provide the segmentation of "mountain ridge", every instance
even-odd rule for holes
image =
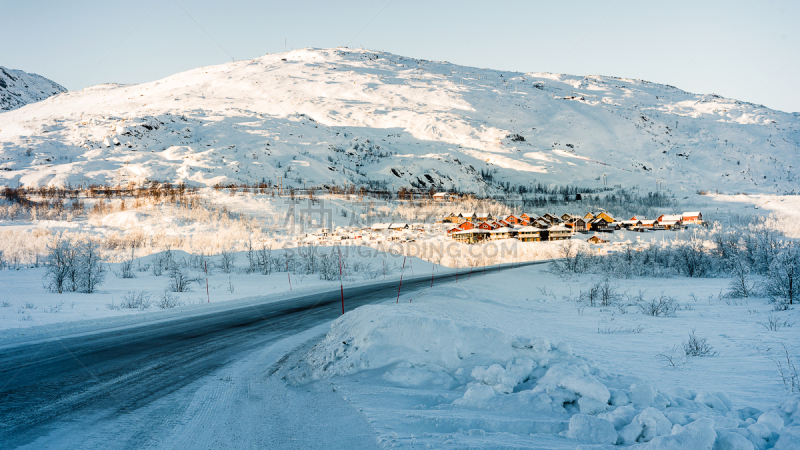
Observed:
[[[40,75],[12,69],[0,66],[0,112],[4,111],[8,111],[19,108],[27,104],[37,102],[57,94],[67,91],[64,87]]]
[[[194,69],[140,85],[101,84],[46,100],[53,111],[25,107],[0,115],[0,184],[61,185],[87,181],[112,184],[153,180],[203,185],[284,180],[284,185],[344,183],[431,188],[497,194],[509,187],[542,183],[593,187],[614,186],[733,192],[790,192],[800,190],[793,168],[800,164],[800,116],[712,94],[693,94],[672,86],[619,77],[497,71],[416,59],[377,51],[340,48],[336,49],[304,49]]]

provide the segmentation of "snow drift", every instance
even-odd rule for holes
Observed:
[[[734,409],[726,394],[718,392],[696,392],[683,388],[662,392],[645,382],[629,384],[623,378],[606,374],[583,358],[572,354],[571,346],[565,342],[555,343],[543,337],[509,336],[494,329],[471,326],[443,317],[434,317],[407,306],[362,306],[336,320],[327,336],[306,355],[308,368],[294,372],[290,379],[299,383],[339,376],[369,375],[396,389],[425,392],[416,397],[437,399],[424,406],[431,410],[468,410],[483,411],[479,417],[496,411],[513,414],[514,421],[482,423],[484,430],[521,435],[549,435],[563,444],[587,445],[628,446],[645,449],[779,449],[800,448],[800,396],[795,396],[776,409],[764,412],[751,408]],[[447,425],[441,418],[433,419],[420,412],[419,421],[429,420],[439,433]],[[426,428],[418,423],[414,428],[415,433]],[[416,396],[411,392],[401,398]]]

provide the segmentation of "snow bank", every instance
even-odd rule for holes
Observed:
[[[462,323],[443,314],[432,314],[429,308],[415,308],[411,305],[375,305],[358,308],[336,320],[327,336],[306,355],[307,368],[293,374],[292,381],[302,382],[340,376],[373,376],[398,388],[435,393],[441,401],[430,409],[453,411],[517,412],[520,420],[491,422],[491,431],[524,435],[548,434],[558,439],[572,440],[588,445],[620,445],[651,450],[688,449],[728,450],[741,449],[800,448],[800,396],[792,398],[779,408],[763,413],[753,408],[735,409],[724,393],[694,392],[683,387],[663,393],[647,383],[620,385],[620,378],[609,376],[573,352],[567,343],[552,343],[545,337],[511,336],[496,329]],[[474,419],[450,426],[476,428]],[[439,431],[446,425],[443,419],[431,419]]]

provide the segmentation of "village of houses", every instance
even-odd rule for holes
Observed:
[[[384,242],[408,243],[434,235],[444,235],[459,243],[472,244],[509,239],[525,242],[556,241],[583,235],[589,244],[601,245],[610,243],[607,234],[622,230],[642,233],[663,230],[679,230],[689,225],[704,225],[701,212],[696,211],[673,215],[662,215],[655,219],[651,219],[635,216],[627,220],[617,220],[606,212],[590,212],[582,216],[566,213],[559,216],[550,213],[539,216],[525,214],[496,217],[489,213],[471,212],[449,212],[434,223],[378,223],[363,227],[338,227],[334,230],[323,228],[316,233],[308,234],[300,240],[305,243],[370,244]]]
[[[456,225],[447,229],[447,234],[455,240],[463,243],[472,244],[489,240],[514,239],[524,242],[553,241],[573,238],[578,233],[588,234],[590,231],[596,233],[586,240],[593,244],[608,243],[598,233],[612,233],[623,229],[638,232],[662,230],[677,230],[689,224],[703,224],[702,214],[698,212],[685,212],[679,215],[662,215],[655,219],[648,219],[635,216],[628,220],[619,221],[605,212],[590,212],[583,216],[566,213],[559,216],[550,213],[540,216],[526,214],[495,217],[486,213],[452,213],[445,217],[441,222]]]

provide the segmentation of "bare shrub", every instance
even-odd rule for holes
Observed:
[[[186,271],[181,268],[177,265],[173,265],[169,273],[170,280],[168,284],[168,289],[173,292],[186,292],[190,290],[190,284],[194,282],[198,282],[199,278],[191,278]]]
[[[697,356],[701,357],[706,356],[712,356],[716,353],[712,352],[713,347],[707,343],[707,338],[697,337],[693,328],[687,340],[682,343],[683,352],[685,356],[693,357]]]
[[[782,319],[770,313],[768,317],[766,322],[757,322],[770,331],[778,331],[782,328],[787,327],[791,327],[794,323],[784,319]]]
[[[50,313],[56,313],[60,312],[64,305],[64,301],[63,300],[58,303],[58,304],[48,307],[44,308],[43,312]]]
[[[121,263],[120,268],[120,272],[116,276],[127,279],[135,278],[133,260],[131,259],[126,259]]]
[[[158,276],[162,276],[165,271],[169,271],[175,264],[171,250],[169,248],[163,252],[157,254],[153,257],[152,264],[152,271],[153,275]]]
[[[119,303],[115,304],[114,301],[107,305],[108,309],[114,310],[129,309],[136,309],[141,311],[148,308],[152,305],[150,294],[144,291],[138,292],[134,291],[130,291],[125,295],[124,295]]]
[[[163,309],[171,309],[180,306],[184,304],[178,297],[172,294],[168,291],[164,291],[163,295],[159,296],[156,301],[155,304],[158,308]]]
[[[616,327],[618,328],[606,327],[604,328],[598,327],[598,334],[638,334],[643,333],[644,329],[642,325],[638,325],[635,327],[628,326]]]
[[[746,298],[751,296],[755,287],[755,283],[749,281],[750,267],[749,263],[742,257],[735,257],[730,260],[729,265],[730,274],[733,278],[729,286],[729,290],[726,294],[727,297],[732,298]]]
[[[590,260],[590,255],[585,249],[582,242],[575,240],[566,240],[560,244],[555,252],[555,258],[552,262],[553,271],[558,274],[579,273],[584,273],[588,268]]]
[[[223,249],[220,254],[220,259],[218,263],[218,266],[223,273],[229,274],[235,270],[235,254],[229,249]]]
[[[660,296],[647,301],[642,302],[637,305],[642,313],[646,315],[665,317],[674,316],[679,306],[677,302],[674,298],[666,296],[662,292]]]
[[[783,362],[778,358],[770,358],[775,362],[778,367],[779,374],[783,382],[786,391],[790,393],[800,393],[800,379],[796,368],[791,358],[786,345],[782,343],[784,354],[785,362]]]

